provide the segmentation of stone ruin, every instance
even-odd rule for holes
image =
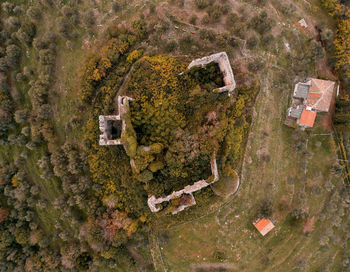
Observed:
[[[172,199],[185,197],[188,199],[182,204],[180,204],[176,210],[171,213],[175,214],[183,210],[188,207],[195,205],[196,203],[193,193],[202,189],[214,183],[219,180],[219,177],[217,168],[216,157],[215,152],[211,159],[211,168],[212,176],[205,180],[200,180],[196,182],[192,185],[186,185],[183,190],[175,191],[171,194],[164,197],[156,198],[154,195],[148,198],[148,205],[152,212],[157,212],[161,210],[161,208],[155,206],[164,202],[168,202]]]
[[[171,213],[174,214],[184,210],[186,208],[195,205],[196,203],[193,193],[202,189],[218,181],[219,177],[216,159],[216,154],[214,153],[211,159],[211,170],[212,174],[207,180],[200,180],[191,185],[186,185],[183,190],[176,191],[165,197],[156,198],[154,195],[148,198],[148,205],[152,212],[158,212],[161,208],[156,206],[164,202],[168,202],[173,199],[178,198],[180,199],[179,205],[176,210]],[[119,114],[115,115],[99,116],[99,126],[101,133],[99,143],[101,145],[121,145],[121,134],[126,128],[126,124],[123,115],[129,111],[129,102],[132,98],[125,96],[118,96],[118,108]],[[225,86],[213,90],[220,93],[227,91],[229,96],[233,95],[236,84],[231,66],[226,52],[221,52],[215,54],[194,60],[189,64],[188,69],[197,66],[205,67],[208,64],[212,62],[218,63],[220,71],[222,72]]]
[[[226,52],[222,52],[194,60],[189,64],[188,69],[190,69],[195,66],[199,66],[203,67],[212,62],[218,63],[220,70],[222,73],[224,78],[223,79],[225,84],[226,85],[222,87],[217,89],[217,92],[223,92],[227,91],[230,96],[232,92],[233,92],[236,86],[236,84],[231,66],[227,55]]]
[[[121,135],[123,130],[125,130],[126,125],[123,119],[124,114],[129,111],[129,100],[132,100],[132,98],[125,96],[118,96],[118,111],[119,111],[118,115],[109,115],[105,116],[101,115],[99,117],[99,128],[102,133],[99,140],[99,145],[121,145]]]
[[[180,200],[185,199],[178,207],[172,214],[175,214],[183,210],[188,207],[195,205],[196,203],[193,193],[202,189],[214,183],[219,180],[215,153],[214,152],[211,162],[211,168],[212,176],[205,180],[200,180],[196,182],[192,185],[185,186],[183,190],[175,191],[171,194],[165,197],[156,198],[154,195],[148,198],[148,205],[152,212],[158,212],[161,208],[155,206],[164,202],[168,202],[173,199],[180,198]],[[231,66],[226,52],[222,52],[194,60],[189,64],[188,69],[197,66],[205,67],[208,63],[214,62],[218,63],[220,70],[222,73],[225,86],[214,90],[220,93],[227,91],[229,96],[233,94],[236,84]]]

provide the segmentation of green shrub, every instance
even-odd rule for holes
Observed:
[[[208,14],[207,14],[203,16],[202,21],[201,19],[202,24],[206,24],[204,25],[209,24],[210,20],[210,18]]]
[[[40,9],[36,7],[31,6],[27,11],[26,13],[28,16],[29,17],[34,20],[38,20],[41,19],[42,14]]]
[[[250,37],[247,42],[247,47],[251,50],[255,48],[258,44],[259,42],[258,38],[254,35],[255,36]]]
[[[256,72],[262,70],[264,67],[264,63],[262,61],[258,60],[254,60],[250,62],[249,61],[248,67],[251,72]]]
[[[178,46],[178,42],[177,44],[176,40],[171,40],[166,42],[165,43],[164,48],[166,52],[170,53],[171,52],[175,51]]]
[[[267,13],[266,11],[262,11],[261,13],[253,17],[250,22],[249,25],[262,35],[270,31],[274,25],[275,22],[270,18],[269,18]]]
[[[114,13],[115,11],[115,13],[119,11],[120,9],[121,8],[119,3],[115,1],[115,2],[112,3],[112,9]]]
[[[226,19],[226,25],[229,27],[231,27],[235,25],[239,20],[239,16],[235,13],[232,13],[228,14],[228,15]]]
[[[146,37],[147,33],[147,29],[146,22],[142,19],[138,19],[132,22],[132,27],[136,35],[139,39],[142,39]]]
[[[208,7],[210,3],[210,1],[208,0],[195,0],[195,4],[198,9],[204,9]]]
[[[137,176],[137,178],[138,180],[142,182],[147,182],[153,179],[153,175],[151,171],[147,170],[143,171]]]
[[[190,23],[194,25],[196,25],[197,19],[197,15],[193,14],[190,18]]]
[[[158,171],[159,170],[163,169],[165,165],[164,164],[163,162],[159,161],[153,161],[155,162],[151,162],[148,168],[153,172],[153,173]]]
[[[215,40],[216,36],[215,32],[213,30],[209,29],[201,29],[199,32],[200,38],[203,40],[208,40],[212,42]]]

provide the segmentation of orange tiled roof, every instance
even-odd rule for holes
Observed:
[[[261,219],[256,223],[254,224],[256,228],[260,231],[267,225],[270,223],[270,220],[266,219],[267,218],[263,218]]]
[[[304,109],[303,110],[299,121],[299,125],[305,125],[303,126],[313,127],[316,118],[317,112],[318,111],[312,111]]]
[[[310,107],[317,110],[322,111],[328,112],[332,98],[335,83],[331,81],[325,80],[316,79],[312,78],[311,80],[311,84],[307,100],[306,106]]]
[[[269,219],[263,218],[253,223],[254,225],[263,236],[273,229],[274,227],[274,225]]]

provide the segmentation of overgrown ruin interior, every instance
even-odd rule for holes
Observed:
[[[218,88],[217,92],[223,92],[227,91],[230,96],[234,90],[236,86],[236,84],[230,63],[226,52],[221,52],[219,53],[213,54],[209,56],[205,56],[205,57],[193,60],[189,65],[188,68],[189,69],[196,66],[201,66],[203,67],[212,62],[218,63],[221,72],[222,72],[224,79],[225,86]]]
[[[118,106],[118,111],[119,111],[118,115],[109,115],[105,116],[101,115],[99,117],[99,128],[102,133],[100,136],[99,145],[121,145],[121,138],[122,132],[125,128],[125,122],[123,119],[124,114],[129,111],[129,101],[132,98],[125,96],[118,96],[117,100]]]
[[[219,177],[216,160],[216,154],[214,153],[211,160],[211,169],[212,175],[208,179],[204,180],[200,180],[191,185],[186,186],[185,188],[179,191],[175,191],[171,194],[167,196],[163,197],[157,198],[153,195],[148,198],[148,206],[152,212],[157,212],[161,210],[160,205],[164,202],[168,202],[174,199],[183,197],[185,195],[193,201],[188,201],[179,205],[171,214],[175,214],[183,210],[188,207],[192,206],[196,204],[195,199],[193,196],[193,193],[202,189],[218,181]]]
[[[175,214],[183,210],[187,207],[192,206],[196,204],[193,194],[195,192],[202,189],[219,180],[219,176],[216,161],[216,152],[213,153],[211,160],[211,171],[212,175],[206,180],[200,180],[191,185],[186,186],[185,188],[179,191],[175,191],[171,194],[165,197],[157,198],[153,195],[148,198],[148,205],[152,212],[158,212],[160,209],[158,205],[164,202],[168,202],[173,199],[178,198],[182,199],[186,196],[187,201],[180,201],[178,208],[171,212]],[[114,116],[100,116],[100,129],[103,133],[100,137],[100,145],[117,145],[124,144],[124,147],[127,153],[131,154],[130,148],[121,141],[122,132],[125,128],[124,112],[125,113],[129,111],[129,106],[128,101],[133,98],[117,96],[119,114]],[[226,85],[212,91],[220,93],[226,92],[233,97],[232,104],[235,100],[234,91],[236,85],[230,63],[226,52],[222,52],[194,60],[188,65],[188,69],[197,66],[204,67],[208,64],[213,62],[218,63],[220,71],[223,75],[223,80]],[[151,148],[146,146],[139,146],[139,153],[148,154],[146,153],[152,154]],[[131,155],[130,158],[130,164],[134,172],[139,172],[135,163],[134,155]],[[129,139],[134,137],[129,134]]]

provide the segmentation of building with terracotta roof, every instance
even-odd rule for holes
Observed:
[[[335,86],[335,82],[330,81],[326,80],[315,79],[311,79],[309,92],[307,97],[306,106],[316,110],[320,112],[328,112],[329,110],[333,95],[334,88]]]
[[[274,225],[269,219],[265,218],[261,218],[261,219],[256,220],[253,224],[260,233],[264,236],[269,232],[275,227]]]
[[[315,111],[311,110],[303,109],[301,114],[300,117],[299,122],[299,126],[308,127],[313,127],[316,117],[317,113],[316,109]]]
[[[294,122],[296,124],[302,129],[313,127],[316,118],[317,112],[328,112],[330,108],[332,101],[335,86],[335,82],[326,80],[312,78],[304,82],[300,82],[295,85],[293,93],[292,106],[288,110],[286,121],[285,123],[289,125]]]

